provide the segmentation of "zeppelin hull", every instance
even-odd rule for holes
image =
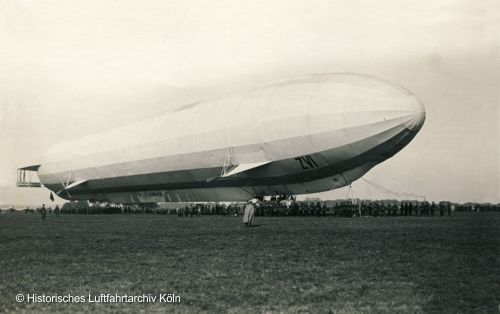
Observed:
[[[186,202],[197,201],[239,201],[249,199],[256,196],[273,195],[288,195],[305,194],[331,190],[345,186],[359,178],[377,164],[395,154],[407,144],[416,133],[403,128],[394,135],[385,140],[380,139],[387,135],[379,134],[375,137],[334,149],[274,162],[245,173],[225,178],[221,177],[222,167],[207,168],[162,172],[128,176],[124,175],[111,178],[88,181],[65,195],[71,199],[108,201],[119,203],[167,202],[172,201]],[[373,145],[371,149],[348,159],[338,158],[351,149],[351,145],[369,146],[366,142],[377,143],[383,141],[382,145]],[[57,184],[51,187],[55,189],[62,186]]]
[[[243,95],[222,100],[191,105],[146,122],[60,145],[53,148],[38,171],[40,179],[45,186],[67,199],[106,201],[125,203],[179,201],[229,201],[246,200],[255,196],[315,193],[338,188],[349,184],[360,177],[377,164],[391,157],[409,143],[421,128],[425,115],[422,103],[408,91],[394,84],[371,77],[349,74],[329,74],[272,84]],[[243,167],[245,171],[231,173],[235,167]]]

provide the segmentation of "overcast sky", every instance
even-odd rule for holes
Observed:
[[[352,1],[268,1],[104,1],[10,1],[2,0],[0,6],[0,204],[30,204],[48,201],[49,190],[15,189],[15,168],[38,163],[48,147],[54,143],[154,116],[184,103],[243,91],[272,81],[323,72],[357,72],[370,74],[399,83],[415,93],[424,102],[427,112],[427,122],[415,139],[397,155],[374,168],[364,177],[385,189],[371,186],[362,180],[353,184],[355,197],[389,197],[386,189],[425,196],[429,200],[500,202],[500,61],[499,40],[500,18],[498,1]],[[345,197],[347,189],[322,193],[322,198]]]

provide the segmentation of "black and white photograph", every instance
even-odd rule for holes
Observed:
[[[254,0],[167,0],[0,0],[0,313],[500,313],[500,3],[493,1],[444,0],[430,1],[404,0]]]

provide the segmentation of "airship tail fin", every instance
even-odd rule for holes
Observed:
[[[34,165],[22,167],[17,169],[17,184],[16,182],[17,187],[41,187],[41,183],[36,175],[36,173],[41,165],[37,164],[38,165]]]
[[[88,180],[80,180],[76,181],[68,185],[65,189],[68,190],[73,188],[87,181]]]
[[[226,173],[221,176],[223,177],[227,177],[232,176],[236,174],[250,170],[255,168],[260,167],[271,162],[272,161],[265,161],[263,162],[249,163],[237,165],[236,167]]]
[[[219,177],[212,177],[206,180],[207,182],[211,182],[219,178],[223,178],[228,177],[253,169],[260,167],[267,164],[271,163],[271,161],[262,161],[264,162],[260,162],[250,163],[240,164],[228,171],[224,173]]]
[[[88,180],[78,180],[66,186],[62,189],[56,192],[57,195],[61,195],[59,194],[64,191],[67,193],[68,193],[68,191],[81,184],[87,181]]]

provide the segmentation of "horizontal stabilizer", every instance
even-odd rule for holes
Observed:
[[[265,161],[263,162],[249,163],[237,165],[236,167],[226,173],[221,176],[223,177],[227,177],[256,168],[262,166],[271,162],[272,161]]]
[[[87,181],[88,180],[80,180],[76,181],[70,184],[66,187],[65,186],[65,190],[68,190],[73,188]]]
[[[57,195],[61,195],[59,194],[64,191],[69,195],[69,190],[87,181],[86,179],[84,180],[78,180],[66,186],[62,189],[56,192]]]
[[[17,169],[17,181],[16,186],[19,187],[42,187],[41,182],[40,182],[36,173],[41,165],[39,163],[38,165],[34,165],[22,167]]]
[[[34,165],[22,167],[23,168],[18,168],[18,170],[31,171],[37,171],[41,165],[39,163],[38,165]]]

